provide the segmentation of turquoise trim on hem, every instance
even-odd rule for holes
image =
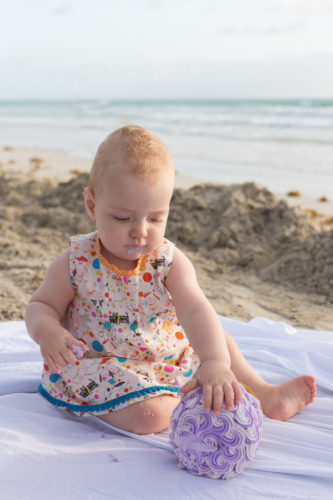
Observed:
[[[78,405],[65,402],[66,401],[59,400],[50,395],[40,384],[38,388],[38,392],[49,401],[49,402],[58,407],[67,408],[74,412],[86,413],[91,412],[98,412],[113,408],[118,405],[124,402],[137,397],[157,391],[164,390],[170,391],[178,394],[179,389],[178,387],[160,386],[155,386],[147,388],[124,395],[107,402],[99,404],[93,405]]]

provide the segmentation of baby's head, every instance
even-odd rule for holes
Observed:
[[[153,133],[141,127],[132,125],[120,128],[109,135],[100,145],[93,163],[88,186],[85,191],[85,203],[89,216],[95,221],[105,257],[112,263],[125,269],[130,269],[133,262],[141,256],[154,250],[163,240],[174,183],[174,165],[172,157],[164,143]]]
[[[173,184],[174,180],[174,164],[173,159],[169,151],[165,145],[157,136],[147,129],[134,125],[128,125],[120,128],[109,134],[106,138],[100,145],[95,156],[89,178],[89,187],[96,195],[98,191],[105,183],[105,181],[111,177],[113,181],[123,175],[128,176],[132,175],[149,185],[153,185],[162,174],[166,173]]]

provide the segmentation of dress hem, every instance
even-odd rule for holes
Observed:
[[[130,393],[100,404],[92,405],[81,405],[69,403],[65,401],[59,400],[50,395],[40,384],[38,388],[39,394],[48,400],[52,404],[57,407],[66,408],[74,412],[79,413],[94,413],[104,411],[112,408],[125,402],[135,398],[149,394],[162,390],[171,392],[178,393],[179,389],[178,387],[162,386],[154,386]]]

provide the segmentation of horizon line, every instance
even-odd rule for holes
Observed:
[[[60,98],[16,98],[0,99],[0,103],[33,102],[40,103],[65,102],[111,102],[115,103],[140,102],[144,103],[149,102],[163,102],[167,103],[172,102],[205,102],[209,103],[224,102],[270,102],[275,101],[279,102],[304,101],[304,102],[311,101],[333,101],[333,96],[329,97],[229,97],[207,98],[202,97],[192,98],[184,98],[180,97],[174,98],[113,98],[100,98],[96,97],[86,98],[76,98],[72,97]]]

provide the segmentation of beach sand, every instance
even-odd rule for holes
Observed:
[[[176,190],[172,202],[167,234],[191,259],[196,269],[201,286],[219,314],[245,321],[257,316],[263,316],[274,321],[284,321],[298,328],[332,329],[333,319],[333,201],[321,201],[302,196],[275,195],[263,187],[252,183],[227,186],[200,183],[189,177],[176,174]],[[94,229],[84,210],[82,195],[92,159],[76,158],[63,151],[37,148],[13,147],[7,145],[0,147],[0,281],[0,320],[19,320],[23,318],[25,307],[31,295],[40,283],[50,262],[67,247],[69,234],[88,232]]]

